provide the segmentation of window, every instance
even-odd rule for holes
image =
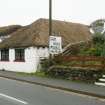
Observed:
[[[1,51],[1,61],[9,61],[9,49],[4,49],[2,50]]]
[[[24,49],[15,49],[15,61],[24,61]]]

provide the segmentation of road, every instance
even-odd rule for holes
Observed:
[[[76,93],[68,92],[60,90],[50,88],[42,86],[31,84],[23,82],[12,80],[7,79],[3,78],[0,78],[0,105],[105,105],[105,100],[91,97],[77,94]]]

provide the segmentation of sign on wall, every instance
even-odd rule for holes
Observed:
[[[62,52],[62,40],[60,36],[50,36],[49,41],[49,48],[50,54],[58,54]]]

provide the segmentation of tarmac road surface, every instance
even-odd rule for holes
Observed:
[[[27,83],[14,80],[12,80],[4,78],[0,78],[0,105],[105,105],[105,100],[103,99],[95,98],[88,96],[77,94],[78,93],[68,92],[64,91],[55,89],[42,86],[31,84]]]

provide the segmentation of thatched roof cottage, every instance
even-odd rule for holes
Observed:
[[[10,37],[6,37],[0,44],[0,61],[1,59],[0,65],[0,69],[3,69],[13,71],[26,72],[30,73],[31,72],[35,72],[38,68],[40,60],[40,59],[45,58],[49,56],[48,42],[49,36],[48,34],[49,30],[49,23],[48,19],[40,19],[31,24],[26,26],[15,26],[1,27],[0,30],[0,39],[2,35],[3,36],[8,36]],[[67,46],[68,44],[73,43],[77,43],[81,41],[86,41],[91,39],[91,34],[87,25],[83,25],[83,24],[67,22],[63,21],[53,20],[53,30],[52,28],[53,33],[62,37],[62,46],[63,48]]]

